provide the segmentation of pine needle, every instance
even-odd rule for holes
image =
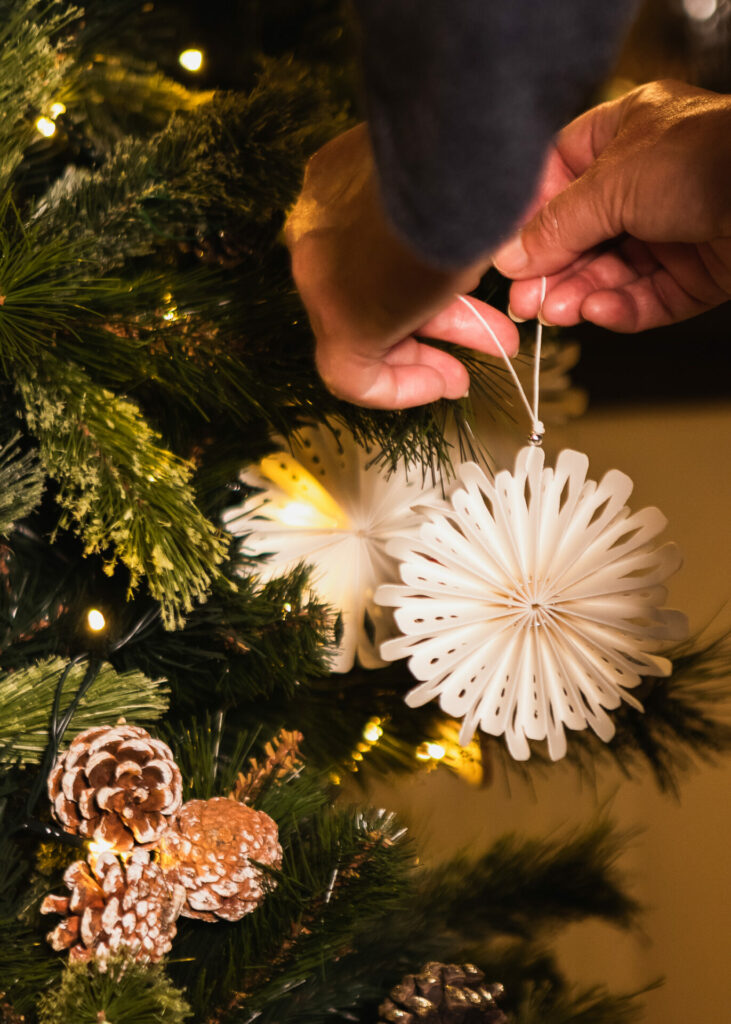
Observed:
[[[196,602],[204,601],[228,546],[226,540],[196,508],[190,482],[193,467],[158,445],[160,439],[144,421],[137,406],[95,385],[78,367],[47,360],[44,374],[30,373],[18,380],[29,427],[38,438],[44,469],[60,483],[59,503],[66,513],[60,524],[73,526],[83,538],[86,552],[103,554],[107,559],[106,570],[111,575],[119,558],[130,572],[130,593],[144,577],[152,595],[161,605],[163,621],[167,628],[179,627]]]
[[[0,674],[0,763],[30,765],[40,763],[48,742],[48,729],[57,685],[67,665],[66,659],[54,657],[17,671]],[[137,724],[148,724],[158,720],[167,709],[167,690],[135,670],[118,674],[110,665],[104,665],[77,710],[65,735],[68,741],[83,730],[96,725],[106,725],[117,720],[120,715]],[[60,708],[61,716],[68,709],[85,672],[85,665],[79,664],[70,669],[62,690]]]

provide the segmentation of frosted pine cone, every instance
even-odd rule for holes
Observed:
[[[427,964],[419,974],[408,974],[392,989],[389,997],[379,1006],[379,1021],[389,1024],[471,1024],[507,1024],[507,1019],[495,1001],[503,992],[502,984],[484,984],[484,973],[472,964],[458,965],[432,962]]]
[[[168,824],[167,818],[180,808],[182,797],[181,776],[168,745],[150,736],[143,728],[125,724],[113,726],[93,727],[79,734],[57,761],[49,776],[48,789],[54,815],[67,831],[110,844],[118,852],[130,851],[136,844],[148,848],[155,845]]]
[[[236,922],[259,905],[272,884],[250,860],[279,868],[282,854],[276,823],[264,812],[255,810],[229,798],[218,797],[207,800],[191,800],[184,805],[173,824],[163,836],[159,848],[161,866],[173,881],[183,883],[188,899],[180,913],[184,916],[215,922],[220,919]]]
[[[169,951],[176,932],[176,921],[185,896],[183,889],[166,877],[157,863],[151,862],[149,852],[137,848],[123,865],[114,853],[106,852],[91,858],[91,867],[85,861],[76,861],[65,871],[64,880],[71,893],[70,898],[50,894],[41,905],[41,913],[56,913],[66,915],[64,920],[46,937],[55,951],[68,949],[71,962],[85,962],[94,959],[103,965],[110,955],[126,950],[140,960],[158,961]]]

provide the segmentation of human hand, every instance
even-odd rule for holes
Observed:
[[[419,338],[439,339],[499,356],[499,352],[484,328],[454,295],[475,289],[489,261],[452,273],[427,264],[393,233],[381,206],[366,126],[360,125],[329,142],[308,162],[303,189],[285,225],[285,238],[291,253],[293,276],[308,313],[316,340],[316,364],[325,384],[335,395],[360,405],[379,408],[406,408],[445,398],[462,398],[469,388],[469,376],[463,364],[450,353],[421,342]],[[491,326],[508,355],[517,354],[519,341],[516,327],[504,314],[473,298],[469,300]]]
[[[659,82],[639,87],[618,100],[602,104],[573,121],[560,133],[545,165],[538,192],[521,231],[493,255],[495,266],[513,280],[509,306],[516,318],[529,319],[541,312],[543,322],[565,326],[586,320],[618,332],[634,332],[682,320],[731,299],[731,98],[676,82]],[[546,299],[540,304],[541,275],[547,275]]]

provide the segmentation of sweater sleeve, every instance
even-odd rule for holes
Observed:
[[[429,262],[448,268],[463,267],[492,250],[513,228],[531,198],[550,139],[559,128],[584,107],[608,70],[636,0],[353,0],[360,24],[366,109],[385,210],[398,233]]]

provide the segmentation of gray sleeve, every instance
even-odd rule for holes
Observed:
[[[592,94],[608,71],[635,4],[634,0],[353,0],[360,24],[366,109],[385,208],[397,232],[430,262],[446,267],[464,266],[487,252],[512,229],[530,199],[548,143],[557,130],[590,102]]]

